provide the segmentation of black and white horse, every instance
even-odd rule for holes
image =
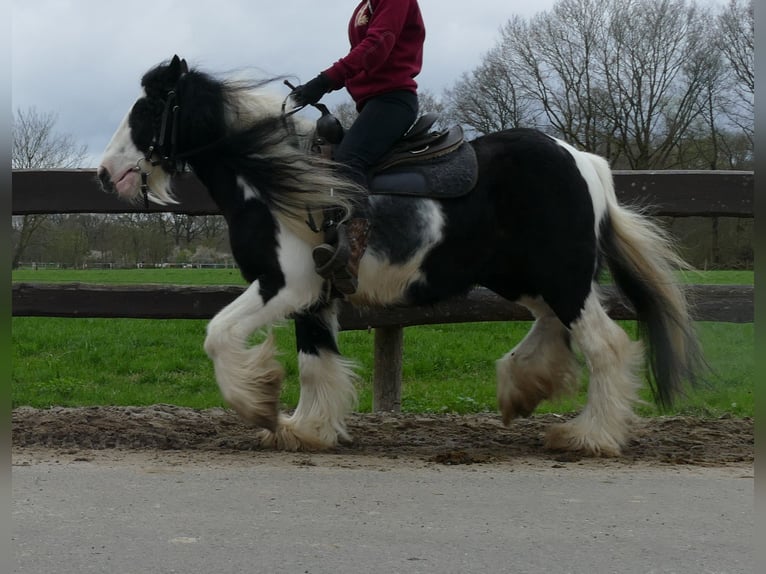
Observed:
[[[578,386],[581,367],[573,349],[581,351],[589,370],[588,403],[576,418],[549,428],[547,446],[599,455],[617,455],[627,439],[646,356],[656,398],[666,405],[688,380],[693,382],[702,360],[684,295],[675,278],[675,269],[683,264],[661,231],[637,211],[618,205],[608,162],[535,130],[511,129],[470,141],[478,161],[478,181],[469,195],[448,199],[385,195],[370,196],[367,210],[372,223],[368,247],[359,267],[359,291],[348,298],[352,304],[371,306],[395,304],[427,305],[481,285],[530,309],[536,320],[525,338],[497,362],[497,394],[503,421],[530,414],[541,400]],[[140,200],[143,191],[156,204],[172,204],[171,178],[184,161],[204,184],[228,223],[232,252],[249,287],[209,322],[204,347],[214,364],[217,382],[227,403],[243,418],[261,427],[261,444],[286,449],[324,449],[349,439],[344,419],[356,403],[354,365],[340,355],[337,345],[337,300],[330,299],[312,260],[312,249],[324,239],[306,224],[308,212],[319,222],[326,206],[348,207],[359,190],[326,161],[308,151],[313,122],[282,114],[279,97],[266,95],[265,84],[246,86],[191,69],[176,57],[146,72],[141,82],[145,93],[134,104],[105,151],[98,174],[105,188],[128,200]],[[259,346],[248,343],[252,333],[294,316],[300,371],[301,399],[292,415],[278,413],[283,372],[270,334]],[[603,263],[636,311],[649,349],[633,340],[607,315],[600,299],[598,278]]]

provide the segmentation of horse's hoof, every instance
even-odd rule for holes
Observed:
[[[337,445],[338,436],[331,440],[325,438],[324,440],[316,436],[298,432],[289,421],[283,418],[275,430],[262,430],[258,432],[257,437],[261,446],[265,448],[288,451],[306,451],[315,452],[327,450]]]
[[[348,435],[339,435],[338,440],[338,444],[342,446],[353,446],[355,442],[352,436]]]
[[[270,416],[256,415],[250,422],[255,426],[260,427],[269,431],[273,433],[276,432],[278,425],[278,416]]]
[[[513,393],[517,396],[513,400],[509,399],[500,399],[500,411],[504,425],[508,427],[515,418],[526,418],[530,416],[545,397],[540,394],[533,395],[529,395],[522,397],[520,393]]]
[[[276,403],[273,405],[266,405],[262,404],[254,409],[247,409],[239,407],[235,405],[231,405],[232,409],[236,412],[241,419],[253,426],[265,429],[273,433],[276,432],[279,424],[279,411]]]
[[[556,451],[576,451],[588,456],[599,457],[617,457],[621,455],[621,448],[619,443],[612,437],[604,433],[598,437],[588,435],[581,432],[577,425],[570,422],[558,424],[551,427],[546,434],[545,443],[545,448]]]
[[[291,451],[297,451],[301,450],[299,441],[288,441],[283,433],[282,433],[277,429],[272,430],[261,430],[256,435],[260,446],[267,449]]]

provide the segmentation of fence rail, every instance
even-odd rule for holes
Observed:
[[[118,285],[15,283],[13,287],[13,316],[169,318],[208,319],[241,293],[243,286]],[[374,410],[398,410],[400,405],[403,327],[442,323],[527,320],[533,319],[524,307],[509,302],[483,288],[477,288],[464,297],[454,298],[429,307],[392,307],[360,310],[344,304],[339,324],[343,330],[375,329],[375,362],[373,404]],[[659,216],[753,217],[754,176],[752,172],[718,171],[615,171],[615,185],[618,198],[625,203],[643,205],[649,214]],[[14,215],[46,213],[111,213],[146,212],[142,205],[130,205],[100,191],[93,170],[17,170],[12,173]],[[753,287],[749,285],[688,285],[687,289],[694,304],[695,320],[743,323],[754,321]],[[207,215],[219,213],[202,186],[190,173],[178,177],[176,188],[179,205],[151,206],[148,211]],[[634,319],[634,314],[613,288],[606,286],[608,313],[615,319]]]
[[[73,283],[32,283],[18,282],[13,284],[13,314],[17,316],[45,316],[75,318],[145,318],[168,319],[208,319],[243,292],[243,286],[117,285],[108,285]],[[365,330],[378,327],[405,327],[430,324],[530,320],[534,319],[525,307],[508,301],[485,288],[475,288],[466,296],[449,299],[428,307],[391,306],[386,308],[362,309],[346,304],[342,306],[339,321],[341,330]],[[693,302],[693,319],[700,321],[745,323],[754,321],[752,285],[688,285],[687,292]],[[635,320],[635,314],[612,286],[605,286],[605,306],[612,319]]]
[[[753,172],[745,171],[618,171],[614,172],[616,194],[623,203],[646,205],[650,214],[682,217],[691,216],[706,216],[753,217]],[[211,215],[219,212],[200,182],[189,173],[178,176],[174,186],[180,204],[167,206],[150,205],[148,210],[140,203],[132,205],[119,200],[115,195],[103,193],[99,188],[94,170],[13,170],[12,175],[13,215],[47,213],[109,213],[170,212],[194,215]]]

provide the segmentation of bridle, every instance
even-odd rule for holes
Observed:
[[[184,170],[183,156],[192,155],[188,153],[181,155],[177,154],[178,132],[178,117],[181,110],[176,89],[172,89],[166,94],[159,132],[154,134],[151,143],[143,157],[138,159],[135,169],[141,173],[141,191],[143,195],[145,209],[149,208],[148,194],[149,190],[148,179],[156,165],[163,165],[168,172],[175,173]],[[155,160],[155,153],[160,158]]]
[[[178,84],[188,72],[187,67],[181,74],[176,82],[176,86],[168,91],[163,101],[163,110],[158,131],[154,132],[151,143],[143,156],[138,159],[133,169],[140,173],[141,179],[140,189],[143,196],[145,210],[149,208],[149,202],[148,195],[150,191],[148,180],[155,166],[162,165],[164,170],[173,175],[184,170],[187,158],[218,146],[226,140],[226,136],[197,148],[178,153],[179,120],[181,109],[181,104],[178,92]],[[302,105],[286,111],[287,97],[283,100],[281,119],[287,132],[295,134],[292,122],[288,122],[289,117],[304,108]],[[309,219],[307,223],[312,230],[316,232],[320,231],[309,212]],[[313,104],[324,114],[328,114],[329,110],[322,104]],[[336,217],[326,218],[326,225],[334,225]],[[294,89],[286,79],[285,84]]]

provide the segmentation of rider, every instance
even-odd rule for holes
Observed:
[[[417,84],[414,79],[421,70],[425,28],[417,0],[362,0],[355,9],[348,26],[350,52],[312,80],[294,89],[291,95],[296,105],[303,106],[317,103],[325,93],[345,87],[354,101],[359,114],[336,149],[334,159],[345,166],[348,177],[366,188],[368,169],[387,152],[415,121],[418,113]],[[325,242],[314,249],[313,254],[318,273],[332,282],[337,290],[346,295],[356,292],[358,264],[366,244],[369,226],[363,205],[357,205],[357,218],[326,227]]]

